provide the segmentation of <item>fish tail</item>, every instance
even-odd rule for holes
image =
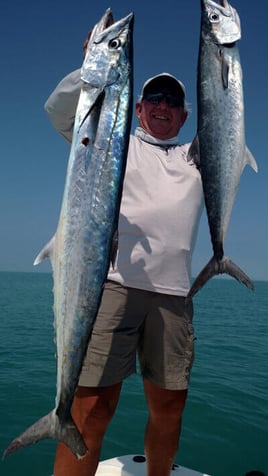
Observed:
[[[197,277],[193,283],[187,296],[187,299],[192,297],[204,286],[206,282],[214,276],[221,274],[227,274],[234,278],[245,285],[250,289],[254,290],[254,285],[250,279],[235,263],[231,261],[228,257],[224,256],[219,261],[214,255]]]
[[[53,411],[37,421],[24,432],[17,437],[12,441],[4,452],[2,459],[4,459],[8,456],[14,453],[20,449],[28,446],[46,438],[51,438],[60,441],[68,447],[79,460],[84,457],[88,451],[88,450],[80,433],[71,417],[68,421],[60,422],[54,410]]]
[[[220,266],[222,266],[222,270],[220,270],[220,273],[225,273],[229,275],[245,285],[249,288],[249,289],[254,290],[254,286],[252,282],[249,277],[245,274],[241,268],[240,268],[232,261],[227,257],[224,256],[221,263],[220,262]]]

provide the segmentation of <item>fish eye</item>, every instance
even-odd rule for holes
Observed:
[[[219,15],[217,13],[213,12],[211,13],[209,18],[211,22],[218,22],[219,20]]]
[[[114,39],[109,42],[109,47],[113,49],[118,49],[121,45],[121,41],[118,39]]]

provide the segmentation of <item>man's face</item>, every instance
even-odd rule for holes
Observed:
[[[140,126],[152,136],[163,140],[171,138],[177,135],[180,129],[183,125],[187,117],[187,112],[181,107],[173,107],[169,105],[169,101],[164,98],[157,103],[153,103],[145,98],[142,102],[136,104],[136,113]],[[172,94],[167,88],[161,89],[160,93]]]

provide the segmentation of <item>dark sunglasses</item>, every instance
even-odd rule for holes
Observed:
[[[154,104],[158,105],[164,99],[165,99],[168,106],[172,108],[179,107],[184,107],[184,102],[183,98],[166,93],[146,93],[143,98],[152,104]]]

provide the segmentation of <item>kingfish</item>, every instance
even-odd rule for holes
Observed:
[[[206,210],[214,255],[195,280],[187,296],[192,298],[210,278],[221,273],[226,273],[243,283],[249,288],[253,289],[253,284],[247,275],[233,262],[224,253],[224,242],[241,175],[245,165],[249,164],[257,173],[257,165],[254,158],[245,143],[244,108],[242,78],[242,73],[237,42],[241,37],[240,19],[235,9],[225,0],[218,3],[211,0],[201,0],[201,25],[198,64],[197,85],[198,117],[197,134],[189,150],[189,157],[199,164],[202,180]]]
[[[125,170],[132,113],[133,71],[133,25],[134,17],[132,13],[114,24],[111,11],[108,10],[93,30],[87,47],[87,51],[81,71],[81,92],[76,112],[73,136],[60,215],[56,234],[35,260],[36,265],[46,257],[50,257],[52,263],[54,286],[54,320],[57,354],[57,389],[55,407],[52,412],[40,419],[10,443],[4,454],[4,458],[19,449],[45,438],[57,439],[67,445],[77,458],[81,458],[87,453],[88,449],[71,415],[72,403],[86,351],[100,303],[104,284],[110,263],[113,238],[116,232]]]

